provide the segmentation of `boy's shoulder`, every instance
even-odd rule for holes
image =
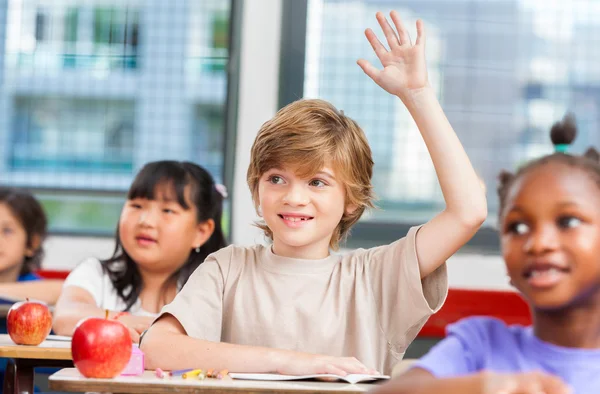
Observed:
[[[395,257],[394,262],[398,259],[416,259],[416,234],[421,226],[416,226],[411,228],[410,228],[406,235],[388,244],[380,245],[367,248],[358,248],[347,251],[341,254],[345,260],[351,259],[359,261],[362,260],[369,261],[378,260],[389,261],[390,258]]]

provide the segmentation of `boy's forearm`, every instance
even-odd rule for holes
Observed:
[[[152,369],[160,368],[166,370],[176,370],[190,368],[214,369],[219,370],[225,369],[236,372],[275,373],[283,362],[283,358],[288,351],[283,350],[215,342],[202,340],[190,337],[184,334],[172,333],[159,333],[149,330],[142,340],[141,349],[144,353],[147,368]],[[173,349],[179,349],[176,353]]]
[[[444,113],[432,88],[428,86],[401,98],[403,102],[411,114],[419,129],[432,159],[446,204],[446,210],[456,215],[459,219],[469,223],[483,220],[487,214],[487,204],[484,190],[461,143]]]

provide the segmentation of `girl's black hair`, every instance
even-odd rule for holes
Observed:
[[[503,171],[499,174],[499,185],[497,189],[499,200],[499,217],[502,217],[505,204],[506,197],[511,187],[516,180],[528,172],[534,169],[547,164],[556,162],[584,170],[600,185],[600,155],[596,149],[591,147],[582,155],[576,155],[560,152],[556,152],[542,157],[529,162],[519,169],[514,173]],[[554,146],[568,146],[575,140],[577,132],[575,117],[571,114],[567,114],[561,121],[555,123],[550,130],[550,134],[551,140]]]
[[[26,244],[27,248],[34,248],[34,241],[37,236],[39,244],[33,251],[32,256],[25,256],[23,264],[21,268],[20,275],[26,275],[40,268],[44,253],[43,250],[43,243],[47,235],[47,219],[43,208],[34,196],[25,190],[14,188],[0,187],[0,203],[6,204],[24,229],[26,234]]]
[[[200,248],[199,253],[194,249],[190,250],[190,255],[184,265],[170,276],[166,282],[165,287],[174,283],[179,287],[186,283],[189,277],[193,272],[206,258],[210,254],[226,246],[226,240],[222,230],[222,215],[223,197],[217,189],[213,178],[206,170],[196,164],[190,162],[168,161],[158,161],[148,163],[139,171],[130,188],[127,196],[129,200],[138,198],[154,200],[158,185],[170,185],[174,190],[178,203],[185,209],[190,208],[185,198],[185,190],[188,185],[190,189],[190,200],[196,207],[198,224],[210,219],[214,221],[215,227],[211,236]],[[136,302],[143,287],[142,279],[137,265],[122,246],[117,225],[116,238],[116,246],[112,257],[101,262],[105,271],[109,276],[120,298],[125,302],[127,312]]]

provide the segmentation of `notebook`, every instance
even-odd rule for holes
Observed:
[[[296,380],[321,379],[337,379],[351,384],[371,382],[389,379],[390,377],[386,375],[349,374],[345,376],[341,376],[333,374],[325,374],[303,375],[300,376],[292,375],[272,374],[258,373],[229,373],[229,376],[234,379],[247,380],[285,381]]]

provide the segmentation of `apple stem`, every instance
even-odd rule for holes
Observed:
[[[109,311],[107,308],[105,311],[105,319],[108,319],[109,315]]]

